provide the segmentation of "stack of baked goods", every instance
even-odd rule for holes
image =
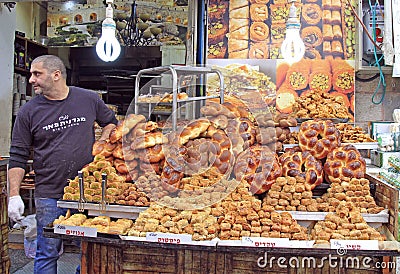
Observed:
[[[250,28],[250,38],[249,59],[269,59],[269,51],[268,46],[270,39],[270,30],[267,21],[269,18],[269,13],[267,3],[269,1],[250,1],[250,21],[251,19]]]
[[[106,160],[103,155],[96,155],[94,161],[90,163],[81,170],[83,175],[84,189],[84,197],[87,202],[101,202],[102,196],[102,175],[103,173],[107,174],[107,180],[105,194],[106,192],[105,200],[109,203],[115,203],[123,205],[140,206],[148,206],[149,202],[149,199],[144,192],[138,191],[134,184],[126,181],[126,176],[120,176],[110,161]],[[79,179],[77,175],[74,179],[70,180],[68,184],[64,189],[63,200],[79,201],[80,196]]]
[[[342,201],[335,208],[334,213],[328,213],[323,221],[318,221],[313,228],[311,234],[312,239],[316,240],[316,244],[329,244],[330,239],[349,240],[376,240],[383,241],[387,238],[378,232],[377,230],[367,224],[360,213],[359,208],[352,203]]]
[[[209,1],[208,10],[208,58],[225,58],[227,51],[227,44],[226,35],[228,31],[228,2],[226,1],[214,0]]]
[[[243,180],[239,185],[226,196],[222,201],[215,203],[210,207],[196,210],[184,210],[174,209],[156,204],[151,204],[148,209],[140,213],[138,218],[128,234],[134,236],[145,236],[147,232],[155,232],[184,233],[192,235],[193,240],[210,240],[217,237],[223,240],[238,240],[244,236],[261,237],[288,238],[296,240],[306,240],[308,237],[306,228],[299,225],[292,217],[289,213],[278,213],[269,207],[263,207],[261,201],[252,195],[249,190],[250,185]]]
[[[302,95],[296,98],[295,102],[292,107],[293,111],[298,118],[331,118],[354,119],[348,109],[349,104],[348,99],[344,97],[338,93],[333,94],[329,93],[321,93],[314,91],[307,91],[302,93]]]
[[[352,204],[359,209],[361,213],[365,213],[376,214],[384,210],[384,208],[376,205],[374,198],[371,196],[369,182],[368,180],[363,178],[359,179],[354,178],[349,181],[335,182],[331,183],[330,187],[327,192],[321,198],[317,198],[317,202],[321,205],[321,210],[323,211],[334,212],[336,208],[342,201],[350,202],[354,203]]]
[[[217,217],[220,224],[220,229],[219,238],[223,240],[239,240],[242,236],[258,237],[281,238],[287,238],[295,240],[307,240],[308,236],[306,227],[301,226],[294,220],[290,214],[286,212],[278,213],[272,208],[267,206],[263,206],[260,200],[255,197],[249,192],[250,186],[247,182],[242,181],[236,189],[236,190],[220,203],[212,207],[212,214]]]
[[[229,31],[227,35],[228,39],[228,58],[233,59],[248,59],[249,43],[249,23],[250,25],[249,17],[250,13],[249,4],[248,0],[236,0],[232,1],[229,1]]]
[[[368,134],[364,132],[362,128],[358,126],[354,126],[350,124],[342,123],[340,123],[335,125],[338,129],[340,132],[341,138],[341,142],[344,143],[359,143],[372,142],[376,142],[375,140],[371,138]]]
[[[110,217],[106,216],[98,216],[93,218],[89,218],[85,215],[80,213],[71,215],[69,209],[65,216],[60,216],[52,222],[54,226],[58,224],[62,225],[77,226],[96,228],[98,232],[112,234],[123,235],[127,234],[128,230],[133,226],[133,220],[123,218],[112,221]]]
[[[310,184],[306,183],[304,179],[299,176],[295,178],[293,177],[281,177],[277,178],[275,184],[273,184],[263,200],[263,207],[267,208],[271,210],[288,211],[304,211],[315,212],[320,210],[317,201],[312,197],[313,195]]]
[[[217,237],[219,225],[217,219],[211,215],[211,208],[205,208],[201,210],[192,211],[190,210],[179,210],[162,206],[154,203],[147,209],[140,213],[133,226],[128,232],[128,236],[134,236],[145,237],[147,232],[158,232],[178,234],[191,234],[193,240],[211,240]]]
[[[287,63],[280,63],[277,68],[277,90],[276,107],[280,112],[289,113],[295,113],[296,117],[301,118],[332,118],[353,119],[350,109],[354,114],[354,84],[354,68],[344,60],[322,59],[308,60],[310,59],[303,59],[289,66]]]

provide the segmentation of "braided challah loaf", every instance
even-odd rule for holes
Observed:
[[[250,147],[238,155],[234,169],[235,176],[238,181],[245,180],[250,184],[250,191],[253,193],[260,194],[265,192],[270,189],[275,180],[282,175],[282,173],[276,153],[272,151],[266,146],[255,145]]]
[[[299,141],[299,145],[302,151],[309,151],[317,159],[322,159],[326,157],[330,151],[339,146],[340,146],[340,132],[337,130],[332,121],[316,119],[303,122],[300,127],[298,137]]]
[[[326,161],[324,165],[325,179],[329,182],[334,182],[335,180],[348,181],[352,178],[363,178],[365,174],[366,170],[366,163],[364,159],[359,152],[354,146],[349,144],[349,145],[342,146],[335,149],[328,154]]]
[[[282,172],[283,176],[295,177],[299,176],[305,179],[306,183],[308,183],[313,190],[317,185],[320,185],[323,181],[323,168],[321,162],[313,157],[310,152],[306,151],[301,152],[294,150],[289,150],[280,156],[279,160],[281,164],[282,168]]]

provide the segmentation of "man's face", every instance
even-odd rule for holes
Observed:
[[[30,82],[33,86],[35,94],[39,94],[48,95],[52,91],[54,84],[54,73],[49,73],[47,69],[43,68],[43,63],[35,63],[31,65],[30,73],[31,71],[31,76],[29,79],[29,84]]]

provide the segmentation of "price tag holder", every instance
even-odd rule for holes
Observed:
[[[242,237],[242,244],[243,246],[256,247],[273,247],[271,248],[278,247],[284,247],[288,248],[292,246],[291,245],[289,239],[290,238],[274,238],[254,237]]]
[[[164,243],[175,244],[190,244],[192,241],[192,235],[188,234],[175,234],[165,233],[151,232],[147,232],[146,235],[146,240],[152,242]]]
[[[338,249],[349,250],[379,250],[378,240],[339,240],[331,239],[330,241],[331,249],[335,249],[340,250]]]
[[[54,233],[58,234],[62,234],[71,236],[88,237],[97,237],[97,230],[96,228],[86,227],[77,226],[73,226],[61,225],[59,224],[54,227]]]

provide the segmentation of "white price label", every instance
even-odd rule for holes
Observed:
[[[97,230],[96,228],[86,227],[77,226],[73,226],[61,225],[59,224],[54,227],[54,233],[68,235],[72,236],[87,237],[97,237]]]
[[[151,232],[147,232],[146,236],[146,240],[148,241],[161,243],[178,244],[183,244],[192,242],[192,235],[188,234],[175,234],[165,233]]]
[[[254,247],[291,247],[290,243],[289,238],[274,238],[254,237],[242,237],[242,245]]]
[[[379,240],[340,240],[330,239],[331,249],[337,249],[356,250],[379,250],[378,241]]]

